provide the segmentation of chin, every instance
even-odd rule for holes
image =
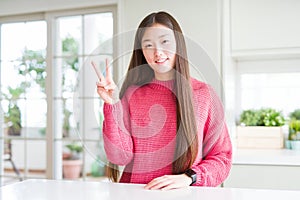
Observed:
[[[157,73],[162,74],[168,73],[172,70],[171,69],[167,69],[165,70],[156,70]]]

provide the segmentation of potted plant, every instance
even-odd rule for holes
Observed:
[[[289,119],[293,119],[300,120],[300,109],[298,109],[294,110],[294,111],[290,113],[289,117],[291,118]]]
[[[240,120],[239,125],[237,128],[237,147],[242,148],[283,148],[284,138],[283,134],[282,127],[285,123],[285,119],[280,111],[270,108],[263,108],[258,110],[252,109],[243,111],[240,116]]]
[[[82,166],[81,154],[83,150],[83,146],[81,144],[73,142],[64,146],[68,149],[68,152],[65,152],[63,155],[63,172],[64,178],[69,179],[75,179],[80,177]]]
[[[17,102],[20,98],[23,93],[25,93],[26,84],[22,83],[21,85],[15,88],[9,87],[7,89],[8,93],[3,93],[4,99],[8,100],[8,109],[6,113],[4,113],[4,121],[6,125],[7,129],[7,131],[6,129],[8,135],[16,136],[20,136],[22,127],[21,122],[21,111],[19,107]]]
[[[292,117],[292,118],[289,123],[289,132],[288,139],[286,141],[286,148],[290,149],[299,150],[300,150],[300,119],[297,119],[296,117]],[[294,115],[289,115],[292,116]],[[298,117],[300,118],[300,116]]]

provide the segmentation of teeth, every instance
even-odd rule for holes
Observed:
[[[162,63],[160,62],[164,62],[168,59],[164,59],[162,60],[158,60],[155,62]]]

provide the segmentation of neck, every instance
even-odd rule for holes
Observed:
[[[174,81],[175,81],[174,79],[162,81],[163,80],[158,80],[155,78],[154,78],[149,86],[154,89],[159,90],[163,90],[168,89],[172,91],[173,91],[174,85]]]
[[[170,71],[172,72],[162,74],[158,73],[155,73],[155,79],[160,81],[164,81],[173,80],[174,78],[174,70]]]

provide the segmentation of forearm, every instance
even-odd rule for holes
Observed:
[[[228,136],[222,143],[219,143],[211,149],[201,162],[191,167],[197,174],[197,180],[195,184],[192,185],[199,186],[210,186],[214,187],[219,185],[224,182],[224,181],[227,177],[230,171],[232,163],[232,148],[231,144],[230,139]]]
[[[113,105],[105,104],[104,107],[104,116],[105,118],[103,124],[103,131],[104,147],[107,155],[107,159],[111,162],[115,164],[121,165],[125,165],[129,163],[132,159],[133,155],[133,147],[132,140],[131,136],[126,127],[124,123],[123,107],[121,101]]]

